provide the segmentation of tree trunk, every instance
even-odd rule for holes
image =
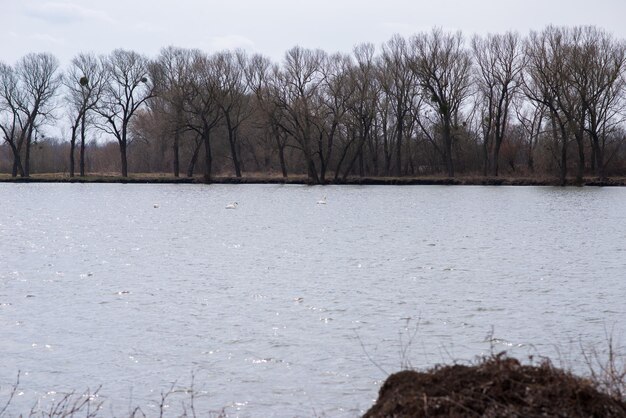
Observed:
[[[597,176],[601,179],[605,179],[606,177],[605,165],[604,158],[604,149],[598,144],[595,151]]]
[[[370,153],[372,160],[374,175],[379,175],[379,164],[378,153],[377,138],[377,134],[378,130],[376,124],[374,127],[374,135],[369,135],[367,141],[369,153]]]
[[[490,170],[489,157],[489,145],[488,140],[486,137],[483,141],[483,174],[485,177],[489,175]]]
[[[444,143],[444,158],[448,177],[454,177],[454,169],[452,157],[452,141],[451,124],[449,120],[445,120],[444,123],[443,135]]]
[[[494,145],[493,166],[493,175],[498,178],[499,172],[499,154],[501,146],[501,140],[496,139],[495,146]]]
[[[530,173],[534,173],[534,159],[533,144],[533,140],[531,137],[530,142],[528,149],[527,160],[527,167],[530,172]]]
[[[597,176],[601,179],[605,179],[604,157],[604,153],[602,148],[600,144],[600,140],[596,132],[591,132],[591,140],[592,156],[591,154],[592,168]]]
[[[360,148],[358,152],[359,170],[359,175],[361,178],[365,177],[365,171],[364,160],[362,150],[362,148]]]
[[[73,179],[75,172],[75,158],[74,153],[75,155],[76,139],[76,134],[77,126],[72,126],[71,131],[72,129],[70,144],[69,167],[69,177]]]
[[[86,126],[85,115],[83,115],[81,119],[81,128],[80,135],[81,133],[80,154],[80,163],[79,161],[80,169],[80,176],[83,177],[85,176],[85,150],[86,130]]]
[[[596,148],[594,144],[593,139],[591,139],[590,142],[590,149],[591,153],[589,161],[590,161],[590,171],[597,174],[596,163]]]
[[[383,148],[385,168],[384,173],[388,177],[390,174],[390,166],[391,154],[389,150],[389,140],[388,136],[387,123],[385,119],[383,119],[382,127],[383,137]]]
[[[188,165],[186,174],[188,178],[192,178],[194,174],[195,165],[197,161],[199,154],[200,149],[203,143],[203,141],[201,140],[196,142],[192,156]]]
[[[279,138],[277,138],[278,145],[279,159],[283,178],[287,178],[288,176],[285,158],[284,153],[284,144],[281,144]]]
[[[238,158],[236,144],[236,139],[235,130],[232,126],[230,118],[226,112],[225,117],[227,125],[228,136],[231,154],[235,171],[236,177],[239,178],[241,177],[241,170]]]
[[[180,174],[180,167],[179,144],[179,135],[180,137],[179,129],[176,129],[174,134],[173,151],[173,165],[174,177],[178,178]]]
[[[355,164],[358,159],[359,162],[359,173],[361,177],[364,177],[363,168],[363,152],[362,152],[364,144],[365,143],[363,138],[361,138],[357,148],[343,173],[342,181],[346,181],[347,177],[352,171]]]
[[[309,181],[313,183],[314,184],[322,184],[319,177],[317,173],[317,170],[314,162],[311,158],[307,158],[307,168]]]
[[[347,134],[350,136],[350,140],[346,146],[344,146],[340,157],[336,165],[334,179],[335,182],[337,182],[341,173],[341,167],[347,156],[349,150],[352,144],[356,139],[356,134],[352,131]],[[350,171],[356,156],[353,156],[352,159],[348,165],[348,168],[344,172],[342,176],[344,182],[347,176]]]
[[[396,147],[397,145],[396,154],[396,175],[401,177],[402,173],[402,145],[404,129],[403,122],[403,118],[398,116],[397,123],[397,140]]]
[[[315,164],[311,151],[309,134],[310,130],[307,125],[307,128],[304,132],[303,139],[301,142],[303,146],[303,150],[306,164],[307,168],[307,176],[310,183],[316,184],[320,184],[320,181]]]
[[[30,157],[31,141],[32,131],[27,135],[26,142],[26,147],[24,159],[24,163],[22,177],[29,177],[30,175]]]
[[[323,133],[320,133],[318,140],[318,145],[320,164],[320,173],[319,177],[322,184],[326,184],[326,179],[327,161],[325,157],[325,153],[323,151]]]
[[[204,175],[204,179],[205,183],[210,183],[211,181],[212,162],[212,158],[210,142],[210,135],[208,131],[203,132],[203,140],[205,148],[205,156]]]
[[[126,142],[122,141],[119,143],[120,147],[121,167],[122,178],[123,177],[128,177],[128,172],[127,151],[127,146]]]
[[[578,167],[577,171],[576,182],[578,185],[582,185],[583,181],[585,166],[584,140],[582,132],[579,132],[576,139],[577,139],[578,151],[579,156]]]
[[[12,177],[17,177],[18,173],[21,177],[24,177],[24,172],[22,164],[21,165],[20,151],[13,143],[9,143],[12,150],[14,158],[13,162],[12,171]]]
[[[559,182],[561,186],[565,186],[566,184],[567,168],[567,142],[565,138],[564,137],[562,141],[561,156],[560,173]]]

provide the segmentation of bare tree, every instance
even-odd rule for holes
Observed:
[[[350,56],[341,54],[335,54],[328,57],[323,68],[324,76],[320,91],[321,106],[318,121],[318,135],[317,146],[320,164],[320,183],[326,183],[326,174],[333,156],[337,138],[346,136],[346,117],[350,103],[353,99],[355,86],[351,81],[351,74],[353,63]]]
[[[565,90],[565,79],[562,73],[566,58],[564,33],[560,29],[551,26],[540,32],[531,32],[526,44],[526,54],[528,61],[528,65],[524,80],[524,92],[529,99],[543,105],[548,109],[553,133],[553,141],[559,150],[557,160],[559,167],[559,180],[561,185],[566,184],[568,146],[570,141],[569,134],[572,109],[562,110],[565,99],[561,97]]]
[[[498,177],[499,165],[499,153],[506,134],[512,102],[519,89],[521,81],[521,75],[524,65],[524,57],[521,40],[517,33],[509,32],[504,34],[488,35],[484,38],[476,36],[471,40],[476,64],[476,78],[480,103],[483,135],[484,163],[484,174],[490,173]]]
[[[562,82],[561,89],[556,96],[561,111],[567,119],[569,131],[574,137],[578,152],[578,168],[576,174],[577,183],[582,184],[583,177],[585,170],[585,132],[589,111],[589,102],[593,94],[591,85],[592,73],[597,69],[592,69],[589,45],[595,43],[595,35],[581,26],[571,28],[559,28],[564,41],[561,50],[564,56],[561,71]]]
[[[284,124],[283,120],[283,113],[276,98],[277,98],[274,88],[276,84],[273,76],[279,72],[277,67],[271,63],[268,58],[261,55],[254,55],[250,59],[246,68],[246,79],[249,87],[254,93],[256,101],[255,106],[263,116],[262,121],[267,124],[266,127],[273,139],[275,143],[279,158],[279,162],[283,178],[287,178],[288,176],[285,154],[285,150],[287,143],[287,136],[285,132],[282,128]]]
[[[128,176],[127,148],[131,140],[129,136],[129,125],[134,115],[154,94],[153,84],[148,78],[149,68],[149,62],[147,58],[133,51],[118,49],[112,52],[106,59],[106,67],[109,75],[105,89],[102,104],[97,110],[104,120],[101,129],[115,137],[119,146],[121,162],[121,173],[124,178]]]
[[[352,93],[347,104],[348,122],[351,126],[352,134],[348,135],[335,170],[335,181],[339,178],[341,167],[345,159],[349,158],[342,175],[344,181],[357,160],[362,161],[364,157],[364,147],[368,145],[375,173],[378,169],[378,153],[377,136],[374,132],[374,128],[377,111],[377,107],[380,90],[379,78],[377,73],[378,69],[375,57],[375,47],[371,44],[362,44],[356,46],[353,51],[356,62],[350,69],[348,82],[352,85]],[[347,154],[352,150],[352,155]]]
[[[426,103],[433,109],[439,120],[443,144],[442,148],[442,155],[448,176],[453,177],[455,173],[453,161],[452,148],[458,123],[458,116],[464,102],[470,93],[472,63],[470,54],[464,47],[464,41],[461,32],[451,33],[446,33],[439,29],[434,29],[429,33],[422,33],[415,36],[411,39],[412,53],[410,64],[411,70],[415,73],[418,83],[427,99]]]
[[[74,177],[75,171],[75,152],[76,140],[80,136],[80,156],[79,160],[80,176],[85,176],[85,153],[86,131],[88,120],[88,114],[93,111],[101,101],[107,81],[107,73],[106,68],[102,60],[92,54],[80,54],[72,59],[71,65],[64,80],[67,91],[66,99],[70,108],[71,114],[70,163],[70,177]]]
[[[591,162],[595,169],[596,175],[601,178],[605,177],[607,141],[614,129],[624,121],[624,100],[626,81],[624,77],[626,69],[626,44],[622,41],[617,41],[607,32],[592,26],[578,28],[577,44],[574,49],[572,58],[574,74],[573,80],[579,92],[581,102],[586,109],[586,119],[584,128],[590,137],[592,154]]]
[[[23,93],[20,88],[18,78],[14,69],[10,66],[0,62],[0,86],[2,90],[0,92],[0,128],[2,131],[4,140],[9,146],[12,152],[13,156],[12,176],[16,177],[18,173],[23,177],[24,173],[21,161],[21,149],[24,139],[25,130],[23,120],[25,116],[22,111],[21,103],[23,103]]]
[[[389,109],[393,116],[395,127],[395,175],[402,176],[402,150],[406,127],[408,123],[407,118],[411,117],[411,107],[418,92],[416,72],[410,68],[409,55],[409,47],[406,40],[398,35],[394,35],[389,41],[383,44],[380,65],[380,81],[382,89],[389,100]]]
[[[321,182],[315,159],[316,151],[314,147],[313,137],[315,130],[316,119],[320,113],[320,103],[319,96],[321,86],[324,80],[323,65],[327,55],[321,50],[310,50],[295,46],[286,53],[282,69],[277,71],[272,78],[273,82],[271,90],[275,104],[284,113],[279,122],[281,128],[294,138],[304,156],[307,175],[310,181],[317,184]]]
[[[172,133],[173,171],[175,178],[180,176],[180,144],[183,133],[187,128],[185,118],[185,106],[191,95],[192,83],[192,64],[194,55],[197,51],[169,46],[161,50],[159,55],[150,67],[150,71],[155,90],[155,95],[161,100],[153,101],[159,106],[161,111],[157,113],[164,118],[169,126],[168,133]]]
[[[535,171],[535,152],[540,135],[544,129],[544,124],[546,117],[546,106],[540,102],[523,100],[520,98],[514,101],[514,108],[517,120],[524,133],[526,140],[526,164],[527,168],[531,173]]]
[[[560,135],[561,146],[560,171],[560,182],[564,185],[567,174],[567,157],[568,145],[573,139],[577,145],[578,155],[578,167],[575,177],[578,183],[582,183],[585,167],[585,135],[590,134],[594,161],[604,168],[604,150],[600,145],[600,125],[606,127],[615,119],[617,102],[620,95],[620,80],[626,59],[623,48],[614,48],[609,37],[592,27],[561,28],[550,26],[540,33],[532,32],[526,49],[530,60],[527,94],[531,99],[541,103],[548,107],[555,129]],[[599,175],[604,176],[600,170]]]
[[[214,58],[218,80],[218,85],[217,89],[218,97],[218,105],[222,112],[226,126],[232,161],[236,176],[241,178],[241,161],[239,149],[238,134],[240,126],[250,115],[250,103],[247,85],[245,75],[246,61],[247,59],[242,50],[235,53],[227,52],[218,53]]]
[[[53,100],[62,78],[58,70],[58,61],[53,55],[46,53],[31,54],[20,59],[14,69],[5,65],[0,66],[2,89],[0,96],[0,106],[8,110],[8,114],[0,124],[5,140],[9,145],[13,153],[14,161],[12,173],[14,177],[19,173],[22,177],[30,177],[30,158],[31,146],[38,128],[50,117],[53,109]]]
[[[218,68],[211,57],[199,51],[195,51],[193,55],[192,68],[191,95],[186,102],[185,111],[187,115],[187,126],[196,133],[198,140],[191,159],[188,171],[188,175],[193,172],[193,168],[202,144],[204,144],[205,157],[204,172],[205,183],[211,181],[213,158],[211,146],[211,134],[222,118],[223,114],[219,106],[219,79]]]

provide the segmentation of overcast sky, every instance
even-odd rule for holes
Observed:
[[[155,56],[161,47],[169,45],[198,48],[210,52],[227,48],[241,48],[265,54],[279,61],[286,50],[295,45],[311,48],[321,48],[329,52],[349,52],[356,43],[371,42],[378,45],[397,33],[408,35],[437,26],[450,30],[462,30],[466,35],[515,30],[525,34],[532,29],[540,29],[549,24],[574,25],[592,24],[605,28],[617,36],[626,39],[626,0],[435,0],[427,2],[420,0],[321,0],[304,2],[297,0],[98,0],[0,0],[0,60],[11,64],[28,52],[53,52],[64,66],[77,52],[107,53],[116,48],[125,48]]]

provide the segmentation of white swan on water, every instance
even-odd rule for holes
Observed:
[[[238,203],[237,202],[233,202],[228,204],[224,207],[227,209],[236,209],[238,205]]]
[[[326,196],[322,196],[324,197],[322,199],[317,201],[317,204],[327,204]]]

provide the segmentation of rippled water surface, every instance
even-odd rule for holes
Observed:
[[[492,349],[557,357],[578,368],[581,364],[580,345],[605,346],[607,332],[623,345],[626,331],[626,188],[339,186],[319,187],[264,185],[162,185],[0,184],[0,407],[21,370],[21,383],[10,413],[58,398],[65,391],[98,387],[111,415],[124,415],[134,404],[153,412],[162,390],[190,385],[192,372],[203,411],[225,409],[229,416],[358,416],[371,405],[384,378],[407,362],[416,367],[457,360],[469,360]],[[224,209],[231,200],[240,203],[236,210]],[[315,204],[325,194],[327,205]]]

